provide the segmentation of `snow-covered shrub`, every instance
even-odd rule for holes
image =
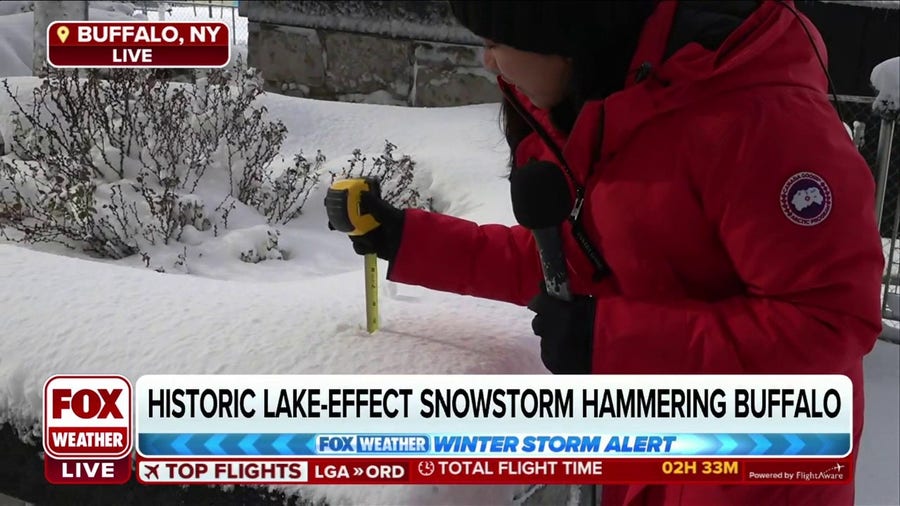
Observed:
[[[889,121],[895,121],[900,118],[900,57],[894,57],[883,62],[874,67],[870,76],[870,81],[873,87],[879,92],[873,104],[873,110],[883,118]]]
[[[280,174],[270,170],[264,174],[261,181],[254,180],[254,185],[248,189],[246,202],[259,210],[273,224],[283,224],[299,216],[310,193],[318,184],[321,176],[321,169],[326,159],[320,150],[311,162],[300,153],[294,156],[293,164],[285,169]]]
[[[433,210],[433,199],[423,195],[417,184],[415,169],[416,163],[409,155],[403,155],[398,158],[393,157],[397,146],[386,140],[383,152],[369,163],[369,159],[358,149],[354,150],[352,154],[353,158],[348,161],[349,165],[338,172],[332,174],[332,180],[360,177],[374,177],[380,181],[382,198],[399,208],[417,208]]]
[[[78,78],[75,71],[55,70],[35,89],[29,103],[3,82],[6,92],[13,101],[11,154],[0,158],[0,224],[20,231],[19,240],[27,242],[58,242],[109,258],[122,258],[142,251],[149,245],[167,244],[178,239],[186,226],[217,234],[228,227],[228,214],[238,202],[257,209],[272,223],[283,223],[298,215],[307,195],[318,180],[318,167],[325,159],[318,154],[313,165],[300,155],[286,171],[272,167],[287,132],[281,121],[267,121],[265,108],[252,104],[263,91],[259,74],[239,64],[235,67],[208,71],[192,85],[174,84],[159,79],[154,70],[120,69],[88,72],[86,78]],[[197,193],[202,193],[213,206],[208,206]]]
[[[278,241],[280,234],[277,229],[270,228],[266,228],[264,237],[257,234],[257,239],[249,249],[240,252],[239,257],[241,261],[249,263],[257,263],[269,259],[274,259],[279,260],[283,259],[283,253],[280,251]]]

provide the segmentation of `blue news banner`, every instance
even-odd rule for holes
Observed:
[[[726,483],[847,483],[852,477],[852,386],[845,376],[439,376],[376,375],[304,376],[159,376],[143,376],[135,382],[136,449],[139,456],[138,479],[145,483],[396,483],[627,483],[631,482]]]

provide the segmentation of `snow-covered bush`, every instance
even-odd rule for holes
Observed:
[[[900,118],[900,57],[894,57],[883,62],[874,67],[870,76],[870,81],[873,87],[879,92],[873,104],[873,108],[881,117],[890,121],[894,121]]]
[[[268,171],[262,174],[262,180],[252,179],[252,186],[246,189],[245,199],[248,204],[258,209],[273,224],[283,224],[299,216],[310,193],[318,184],[321,176],[321,169],[326,159],[320,150],[311,162],[300,153],[294,156],[293,164],[279,173]]]
[[[248,232],[255,232],[256,240],[252,243],[248,249],[240,251],[239,256],[241,261],[249,263],[257,263],[269,259],[274,259],[279,260],[283,259],[283,254],[279,248],[279,242],[280,232],[276,229],[266,227],[261,229],[257,227],[253,229],[248,230]],[[262,229],[265,233],[264,237],[260,232]],[[246,237],[249,234],[242,234]]]
[[[352,153],[353,158],[348,161],[350,167],[345,167],[341,171],[332,173],[332,180],[359,177],[374,177],[380,181],[382,198],[399,208],[417,208],[433,210],[433,198],[424,195],[417,182],[415,170],[416,162],[408,155],[402,155],[399,159],[394,157],[397,146],[386,140],[383,152],[368,164],[369,159],[358,149]]]
[[[239,204],[255,208],[271,223],[283,223],[297,216],[316,182],[323,157],[320,153],[312,164],[299,154],[291,167],[282,170],[274,166],[287,130],[280,121],[267,121],[265,108],[252,104],[263,91],[259,75],[240,64],[232,68],[209,71],[191,85],[173,84],[160,79],[153,70],[121,69],[88,72],[86,78],[78,78],[74,71],[55,70],[34,90],[31,102],[24,99],[3,80],[5,90],[16,106],[12,115],[13,137],[10,143],[12,154],[0,158],[0,223],[19,231],[17,239],[26,242],[58,242],[108,258],[121,258],[141,252],[149,245],[165,244],[179,239],[186,226],[216,234],[228,227],[228,214]]]

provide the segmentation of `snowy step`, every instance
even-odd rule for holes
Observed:
[[[883,319],[882,333],[878,338],[884,341],[896,344],[900,344],[900,322],[893,319]]]
[[[32,504],[22,500],[0,493],[0,506],[28,506]]]

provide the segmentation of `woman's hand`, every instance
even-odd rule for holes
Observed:
[[[546,368],[554,374],[590,374],[592,370],[593,334],[595,308],[595,301],[592,297],[582,296],[575,296],[572,301],[566,301],[550,296],[542,286],[539,294],[528,303],[528,308],[536,313],[532,323],[533,332],[541,338],[541,358]]]
[[[363,192],[360,198],[361,210],[362,214],[371,214],[380,225],[368,233],[358,236],[349,236],[355,252],[360,255],[373,254],[384,260],[393,261],[399,249],[403,227],[404,217],[404,211],[395,207],[377,195],[370,192]],[[335,229],[329,221],[329,229]]]

